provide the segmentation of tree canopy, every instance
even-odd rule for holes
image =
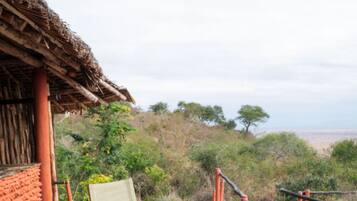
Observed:
[[[243,105],[239,111],[238,112],[239,116],[237,118],[241,123],[244,127],[244,132],[247,133],[249,132],[249,128],[252,126],[256,126],[259,124],[257,123],[262,123],[266,121],[270,116],[259,106],[247,105]]]
[[[150,106],[149,109],[151,111],[155,113],[156,114],[161,114],[169,112],[168,108],[168,104],[163,102],[159,102],[155,104]]]
[[[223,125],[226,121],[222,107],[217,105],[212,106],[208,105],[209,106],[204,106],[198,103],[192,102],[187,103],[183,101],[178,102],[178,107],[176,111],[177,112],[179,112],[183,113],[185,117],[194,120],[200,121],[208,124]]]

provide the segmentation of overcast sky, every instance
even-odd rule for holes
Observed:
[[[205,104],[217,104],[222,106],[227,116],[233,118],[242,104],[254,104],[262,106],[272,117],[262,128],[289,128],[312,129],[357,128],[357,2],[352,0],[173,0],[48,0],[49,5],[91,46],[96,57],[107,75],[118,84],[127,86],[137,101],[137,105],[146,108],[150,105],[159,101],[168,102],[173,110],[179,100],[193,101]]]

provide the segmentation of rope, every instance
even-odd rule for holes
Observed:
[[[229,185],[238,196],[242,198],[245,195],[235,183],[234,183],[226,176],[221,172],[220,175]]]
[[[357,191],[311,191],[311,194],[322,195],[342,195],[349,194],[353,194],[357,195]]]
[[[283,193],[294,197],[301,198],[305,200],[312,201],[322,201],[314,198],[308,197],[301,195],[298,194],[294,192],[288,190],[284,188],[280,188],[279,191]]]

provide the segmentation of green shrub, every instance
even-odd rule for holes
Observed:
[[[162,114],[167,113],[169,112],[168,108],[168,104],[163,102],[159,102],[155,104],[150,106],[149,109],[156,114]]]
[[[186,198],[191,196],[201,189],[202,187],[207,185],[206,180],[204,172],[199,168],[190,166],[185,168],[181,168],[175,172],[174,177],[171,181],[171,186],[176,189],[178,195],[183,198]]]
[[[357,140],[351,140],[346,140],[339,142],[334,145],[333,144],[331,156],[338,161],[344,163],[350,163],[357,162]]]
[[[83,190],[84,188],[84,194],[82,196],[83,200],[88,201],[90,200],[89,195],[88,189],[88,185],[91,184],[106,183],[114,181],[112,176],[108,176],[100,174],[93,174],[95,175],[91,175],[87,180],[81,182],[80,184],[82,188]]]
[[[156,192],[155,186],[153,182],[149,176],[144,173],[140,172],[138,172],[134,174],[133,173],[132,177],[134,185],[135,190],[137,193],[137,194],[141,199],[142,200],[148,197],[153,196]]]
[[[125,166],[123,165],[118,165],[114,167],[112,171],[113,177],[116,180],[120,180],[125,179],[129,177],[129,173]]]
[[[129,142],[125,144],[122,148],[121,152],[122,160],[125,165],[126,169],[132,174],[136,172],[140,171],[144,172],[145,168],[150,167],[157,163],[159,163],[162,159],[160,152],[157,146],[149,141],[148,139],[142,139],[144,140],[139,140],[136,142]]]
[[[155,165],[151,167],[146,167],[145,169],[145,173],[152,179],[155,184],[159,184],[160,183],[165,182],[168,177],[168,176],[163,169],[156,165]]]
[[[294,133],[282,132],[280,133],[273,133],[269,134],[257,139],[248,149],[242,150],[250,153],[255,157],[260,160],[265,158],[270,157],[278,161],[284,161],[288,159],[293,159],[297,157],[309,157],[316,154],[314,150],[303,140],[297,137]]]
[[[220,148],[212,145],[202,145],[193,150],[193,151],[191,155],[192,159],[200,163],[200,166],[206,171],[210,173],[214,171],[215,168],[219,167],[220,161],[221,161],[218,154]]]

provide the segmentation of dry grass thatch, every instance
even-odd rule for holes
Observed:
[[[12,5],[27,17],[36,23],[40,28],[44,30],[50,35],[62,43],[63,43],[65,49],[77,58],[78,58],[87,75],[91,76],[95,79],[99,79],[103,76],[102,71],[89,46],[74,32],[69,28],[68,24],[61,19],[58,14],[48,7],[47,3],[43,0],[8,0],[8,3],[12,4]]]

